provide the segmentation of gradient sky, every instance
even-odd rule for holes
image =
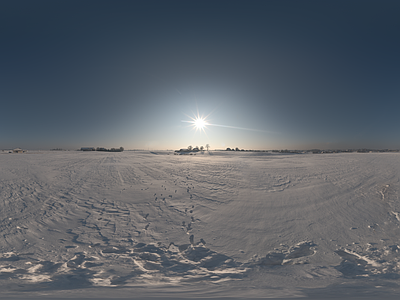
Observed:
[[[2,0],[0,4],[0,102],[0,149],[20,147],[27,149],[78,148],[85,146],[104,147],[123,147],[127,149],[173,149],[209,144],[213,150],[234,147],[249,149],[275,149],[400,148],[400,1],[337,0],[333,1],[214,1],[103,1],[97,0],[37,1]],[[208,117],[209,123],[252,129],[248,130],[209,126],[205,133],[195,131],[186,122],[197,113]]]

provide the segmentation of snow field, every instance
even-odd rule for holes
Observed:
[[[390,284],[395,287],[391,293],[397,295],[397,282],[400,276],[399,243],[400,223],[399,184],[400,156],[396,153],[363,154],[355,153],[312,155],[274,155],[266,153],[234,153],[212,152],[208,155],[176,155],[166,152],[125,151],[121,153],[49,152],[0,155],[0,227],[2,235],[0,242],[0,283],[2,290],[10,292],[76,290],[151,286],[159,288],[176,287],[194,293],[200,285],[209,291],[207,297],[234,295],[239,287],[256,296],[301,296],[342,284],[384,286]]]

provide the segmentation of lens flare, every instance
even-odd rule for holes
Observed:
[[[191,128],[192,127],[197,131],[201,131],[205,133],[205,129],[207,129],[207,125],[209,125],[209,124],[206,119],[206,117],[203,117],[198,114],[196,117],[196,115],[193,117],[187,116],[191,119],[190,121],[182,120],[182,122],[189,123],[191,124]]]
[[[218,127],[234,129],[249,131],[264,133],[277,133],[275,132],[262,130],[250,128],[241,127],[226,125],[210,123],[207,119],[208,117],[211,113],[205,117],[204,116],[200,116],[199,112],[197,110],[197,115],[193,113],[194,117],[185,114],[185,115],[192,120],[181,120],[181,122],[190,123],[192,128],[193,128],[197,131],[204,132],[206,135],[205,129],[208,129],[208,127]]]
[[[205,129],[207,129],[207,126],[220,127],[234,129],[249,131],[259,132],[266,133],[273,133],[270,131],[261,130],[241,127],[226,125],[209,123],[206,119],[206,118],[198,116],[197,117],[193,117],[187,116],[191,119],[190,121],[186,120],[182,120],[181,122],[190,123],[193,128],[197,131],[203,131],[205,134]]]

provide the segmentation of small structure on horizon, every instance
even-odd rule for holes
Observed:
[[[26,151],[21,149],[21,148],[15,148],[14,150],[13,148],[13,153],[23,153]]]
[[[183,148],[179,150],[175,150],[174,153],[175,155],[179,154],[180,155],[184,154],[195,155],[199,152],[203,153],[204,152],[204,148],[202,145],[200,148],[197,146],[193,148],[192,146],[188,146],[187,148]]]

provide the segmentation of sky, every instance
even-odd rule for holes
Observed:
[[[26,149],[77,149],[81,147],[123,147],[127,149],[176,149],[209,144],[211,149],[239,148],[244,149],[328,149],[359,148],[400,149],[400,17],[400,1],[339,0],[331,1],[272,0],[268,1],[173,1],[147,1],[1,0],[0,5],[0,150],[20,147]],[[195,130],[190,122],[196,116],[205,116],[209,126],[204,130]]]

